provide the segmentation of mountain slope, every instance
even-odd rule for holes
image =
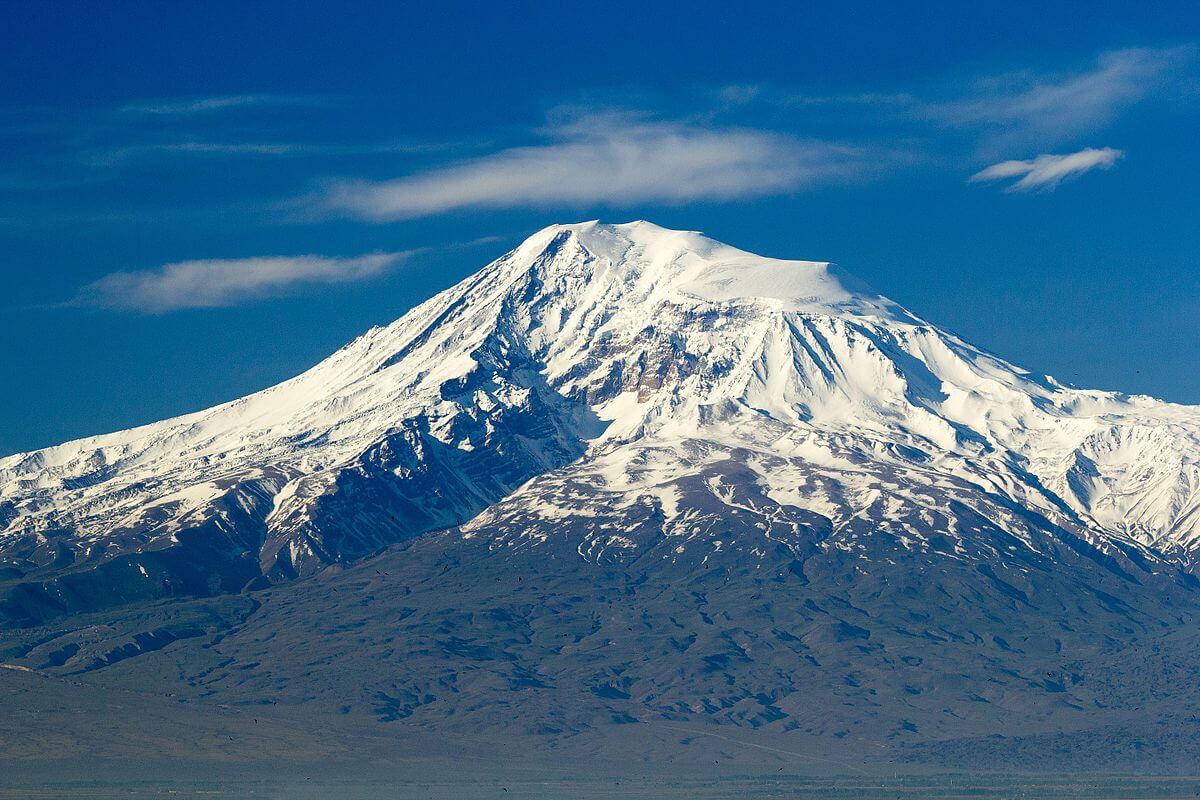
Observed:
[[[132,599],[229,591],[310,574],[326,564],[357,558],[413,536],[466,523],[464,533],[514,545],[554,543],[560,527],[581,560],[625,559],[653,552],[698,563],[720,549],[739,548],[755,559],[776,545],[797,553],[815,547],[868,553],[881,545],[969,560],[1028,551],[1043,557],[1064,546],[1115,566],[1166,561],[1191,565],[1200,540],[1200,410],[1116,393],[1073,390],[1015,368],[873,294],[829,264],[760,258],[703,237],[640,223],[556,225],[386,327],[372,330],[303,375],[255,395],[181,418],[0,459],[0,546],[10,618],[28,621]],[[755,520],[734,540],[722,532],[731,516]]]
[[[116,759],[120,776],[132,765],[179,751],[192,761],[249,762],[271,774],[308,770],[314,761],[358,769],[441,757],[457,764],[451,773],[484,778],[508,767],[541,776],[550,762],[618,776],[709,773],[777,776],[779,771],[894,775],[902,762],[958,769],[1147,771],[1192,773],[1200,737],[1195,590],[1155,564],[1099,558],[1042,534],[1039,554],[960,508],[959,525],[993,548],[960,555],[947,547],[924,552],[888,536],[872,537],[869,551],[821,546],[823,530],[799,512],[780,512],[808,533],[769,543],[759,513],[726,512],[710,531],[722,544],[674,538],[664,546],[599,553],[576,549],[600,528],[637,528],[652,540],[657,520],[611,509],[607,518],[525,517],[523,539],[493,537],[505,528],[486,524],[416,537],[374,558],[260,591],[83,614],[0,637],[0,736],[35,761]],[[100,736],[90,706],[106,703],[118,710],[108,713]]]

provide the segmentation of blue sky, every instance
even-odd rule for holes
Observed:
[[[8,0],[0,34],[0,308],[0,454],[152,421],[236,397],[296,374],[373,324],[384,324],[552,221],[643,219],[695,230],[764,255],[836,261],[919,314],[1019,364],[1071,383],[1199,403],[1200,219],[1200,13],[1194,3],[813,4],[593,3],[341,4],[336,12],[303,3],[45,3]]]

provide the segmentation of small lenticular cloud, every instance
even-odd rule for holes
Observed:
[[[1120,150],[1112,148],[1088,148],[1071,154],[1042,154],[1031,160],[1013,160],[1001,162],[988,167],[970,177],[969,182],[995,181],[1022,176],[1005,189],[1010,192],[1019,192],[1041,189],[1051,190],[1064,180],[1078,176],[1097,168],[1109,169],[1125,154]]]

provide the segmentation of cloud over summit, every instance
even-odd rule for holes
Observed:
[[[385,181],[345,180],[332,183],[315,201],[317,211],[375,221],[411,218],[463,208],[536,207],[557,204],[584,206],[594,203],[617,205],[645,202],[677,203],[765,196],[793,191],[810,185],[851,178],[862,169],[863,154],[857,149],[770,132],[743,128],[708,128],[681,122],[649,121],[628,115],[586,115],[546,129],[549,143],[505,149],[479,158]]]

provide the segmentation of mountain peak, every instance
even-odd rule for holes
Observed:
[[[769,258],[741,250],[694,231],[668,229],[641,219],[615,225],[592,220],[583,222],[551,225],[532,235],[511,254],[512,263],[524,267],[535,263],[553,264],[560,277],[564,271],[589,282],[599,279],[618,280],[627,286],[641,288],[647,297],[659,302],[667,296],[719,303],[759,301],[783,310],[829,315],[863,316],[913,323],[920,321],[893,302],[873,292],[865,283],[830,262]]]

